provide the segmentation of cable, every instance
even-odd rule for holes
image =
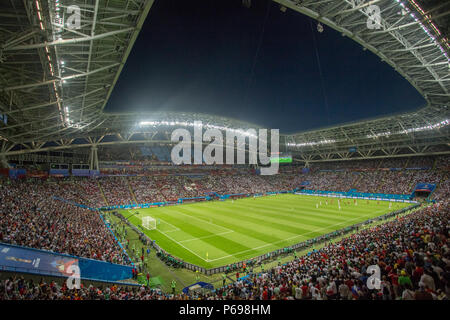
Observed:
[[[330,118],[328,100],[325,88],[324,78],[323,76],[318,47],[317,41],[315,36],[314,29],[312,24],[312,20],[310,20],[310,23],[313,40],[315,49],[316,58],[318,66],[320,78],[321,78],[321,84],[324,100],[326,111],[326,113],[328,124],[330,124]]]
[[[254,73],[260,49],[261,48],[265,32],[265,29],[268,18],[270,11],[272,0],[268,0],[267,2],[266,13],[263,24],[257,48],[253,60],[250,76],[244,98],[244,106],[248,97],[248,92],[250,88],[253,81]]]

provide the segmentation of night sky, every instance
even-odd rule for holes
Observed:
[[[277,128],[284,133],[296,132],[388,114],[412,110],[425,105],[425,101],[415,89],[391,67],[369,51],[364,51],[360,45],[326,26],[323,33],[318,33],[314,20],[288,9],[284,14],[277,4],[267,0],[253,1],[250,9],[243,7],[241,0],[156,0],[144,24],[108,103],[106,111],[122,112],[141,111],[186,111],[220,115],[255,123],[267,128]]]

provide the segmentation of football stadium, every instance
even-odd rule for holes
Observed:
[[[181,15],[191,13],[176,0],[9,0],[0,2],[0,300],[450,300],[450,180],[450,61],[449,30],[450,2],[427,0],[295,0],[227,1],[252,31],[252,14],[262,21],[251,44],[238,31],[221,32],[243,47],[250,46],[249,63],[243,62],[245,53],[228,65],[206,44],[211,60],[202,56],[188,69],[179,69],[179,55],[196,55],[183,46],[201,36],[175,36],[161,27],[149,28],[167,21],[180,33],[188,25]],[[251,92],[265,76],[260,70],[269,64],[267,46],[280,44],[273,30],[298,20],[305,21],[306,32],[315,42],[304,44],[310,51],[317,80],[314,89],[298,84],[285,90],[304,90],[302,96],[317,89],[327,108],[296,106],[291,110],[281,106],[286,97],[266,98],[272,89],[266,87],[257,93],[272,107],[267,113],[270,121],[283,114],[291,129],[266,130],[268,122],[259,121],[263,108],[250,118],[235,112],[226,113],[228,98],[238,94],[224,89],[211,112],[185,107],[175,110],[169,106],[189,92],[197,99],[210,99],[210,91],[196,88],[197,80],[183,88],[158,85],[174,78],[199,74],[211,87],[215,83],[194,66],[223,64],[222,72],[208,71],[226,86],[228,70],[240,63],[250,70],[244,101],[255,99]],[[402,105],[417,95],[423,105],[408,105],[379,114],[362,105],[345,115],[350,121],[332,120],[335,95],[325,87],[328,66],[340,64],[331,57],[348,44],[360,54],[372,58],[384,94],[375,93],[375,100],[387,101],[399,98]],[[137,93],[129,76],[141,67],[155,91],[147,91],[144,104],[159,103],[159,92],[166,92],[169,98],[156,109],[132,109]],[[352,81],[350,62],[365,64],[366,59],[350,56],[342,64],[347,78],[340,76],[333,82],[347,102],[370,93],[367,87],[346,88],[346,81]],[[207,18],[196,10],[195,18],[215,26],[203,31],[228,58],[234,53],[211,32],[222,19],[220,7],[208,3],[217,16]],[[162,60],[143,59],[160,45],[170,48],[170,54],[157,53]],[[321,124],[296,121],[298,107],[306,117],[315,116]],[[316,41],[332,35],[335,42],[324,45],[328,53],[321,52]],[[291,48],[287,44],[275,58],[281,64]],[[394,94],[394,81],[411,89]],[[289,59],[283,72],[293,72],[294,62]],[[272,81],[282,74],[268,66]],[[167,76],[156,66],[164,60]],[[117,110],[108,107],[115,103],[123,106]],[[345,114],[345,105],[337,113]],[[175,11],[179,18],[170,20]]]

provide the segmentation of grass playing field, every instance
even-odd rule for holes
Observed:
[[[350,205],[343,205],[341,200],[341,211],[338,207],[337,198],[330,204],[331,198],[288,194],[223,201],[203,202],[165,207],[120,211],[132,223],[138,226],[142,225],[142,217],[150,216],[159,221],[156,230],[141,229],[162,248],[171,254],[182,259],[187,262],[207,268],[222,266],[254,257],[328,233],[407,206],[407,203],[393,203],[389,209],[389,202],[360,200],[355,205],[352,199],[346,200]]]

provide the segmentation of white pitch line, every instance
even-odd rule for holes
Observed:
[[[171,240],[179,245],[193,254],[204,261],[208,262],[210,260],[207,260],[203,258],[196,253],[185,246],[178,241],[174,239],[168,235],[164,232],[158,229],[154,229],[159,232]],[[174,229],[173,231],[175,231]]]
[[[229,231],[234,232],[234,231],[228,228],[215,224],[211,222],[209,222],[203,219],[193,216],[191,216],[187,214],[177,211],[176,212],[177,214],[181,214],[187,216],[187,217],[199,220],[205,223],[211,224],[212,225],[223,229]]]
[[[156,219],[158,219],[164,223],[165,223],[173,227],[176,230],[171,230],[165,232],[173,232],[180,231],[180,228],[177,227],[170,223],[169,223],[162,219],[158,218]],[[138,216],[139,220],[140,218],[142,222],[142,218]],[[130,211],[129,209],[128,211]]]
[[[177,232],[181,230],[179,229],[175,229],[177,230],[171,230],[165,231],[166,233]]]
[[[208,262],[211,262],[234,256],[250,251],[259,249],[276,244],[281,242],[288,241],[295,238],[300,237],[316,232],[333,227],[346,223],[350,221],[356,220],[361,218],[361,216],[351,219],[332,225],[318,229],[309,232],[284,239],[271,243],[267,244],[257,247],[249,249],[232,254],[218,258],[214,259],[208,260]],[[372,213],[362,216],[363,217],[364,217],[375,214],[372,212]],[[383,211],[378,211],[374,213],[379,213],[383,212],[386,210],[381,210]]]
[[[181,243],[193,241],[198,240],[200,240],[212,237],[223,235],[235,232],[231,230],[229,231],[228,231],[220,233],[207,236],[206,236],[195,238],[179,241]]]
[[[196,253],[185,246],[178,241],[177,241],[165,233],[157,229],[155,229],[159,232],[164,235],[171,240],[179,245],[193,254],[204,261],[208,262],[210,260],[207,260],[203,258]]]
[[[180,231],[181,229],[177,227],[170,223],[169,223],[166,221],[162,219],[158,218],[159,219],[164,223],[165,223],[173,227],[174,228],[176,229],[174,230],[170,230],[165,232],[173,232]]]

